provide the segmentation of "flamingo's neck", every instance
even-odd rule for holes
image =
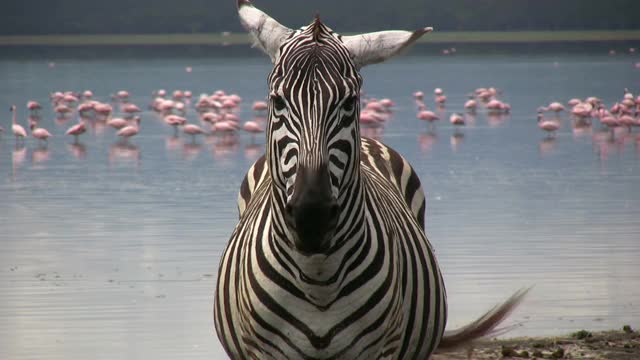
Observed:
[[[15,126],[16,122],[16,110],[14,110],[16,109],[12,110],[12,122]]]

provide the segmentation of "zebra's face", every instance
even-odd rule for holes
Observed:
[[[337,36],[317,19],[310,25],[295,33],[281,48],[281,53],[269,78],[270,97],[267,156],[273,182],[282,192],[285,203],[285,221],[294,234],[296,247],[303,252],[314,253],[326,251],[331,245],[330,241],[337,225],[341,206],[341,194],[347,189],[359,168],[359,154],[360,142],[358,122],[361,78],[346,48]]]
[[[433,30],[427,27],[413,31],[384,31],[339,37],[317,19],[312,24],[297,31],[284,26],[251,4],[250,0],[238,0],[238,11],[241,23],[250,33],[255,42],[273,61],[275,67],[269,77],[270,99],[266,157],[275,191],[277,206],[284,207],[284,220],[293,236],[296,247],[300,252],[319,253],[328,250],[342,213],[347,213],[349,197],[358,181],[360,148],[360,140],[358,124],[361,78],[357,71],[364,66],[385,61],[411,46],[423,35]]]

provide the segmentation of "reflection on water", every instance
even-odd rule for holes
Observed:
[[[436,251],[447,283],[452,327],[469,321],[522,286],[536,286],[509,322],[522,324],[509,335],[538,335],[639,324],[640,312],[636,303],[640,296],[640,226],[636,218],[640,208],[640,132],[634,128],[603,129],[599,122],[573,118],[564,113],[553,115],[562,126],[551,138],[537,128],[536,109],[542,104],[595,95],[610,103],[616,100],[635,74],[623,57],[548,55],[533,58],[501,56],[407,57],[362,71],[369,97],[394,99],[393,111],[369,126],[362,125],[362,134],[383,140],[405,155],[420,175],[427,194],[427,233]],[[110,116],[86,117],[87,131],[75,142],[63,132],[77,121],[77,113],[58,118],[47,105],[35,120],[54,134],[45,148],[30,138],[17,145],[9,133],[0,139],[0,359],[138,358],[171,359],[219,359],[223,352],[213,332],[212,303],[219,257],[237,220],[236,194],[247,167],[265,151],[264,134],[218,133],[193,140],[165,123],[162,116],[143,107],[140,133],[124,143],[106,123]],[[19,122],[30,121],[23,105],[31,98],[48,105],[48,91],[92,89],[96,100],[112,103],[110,96],[125,88],[130,91],[129,103],[150,104],[153,89],[189,89],[195,94],[212,92],[211,84],[240,94],[244,99],[236,116],[265,125],[266,119],[250,110],[252,101],[264,99],[270,63],[262,58],[223,60],[215,59],[188,59],[190,65],[205,77],[185,72],[185,60],[59,60],[50,69],[45,61],[0,61],[7,79],[0,84],[0,110],[19,103]],[[482,84],[497,87],[513,108],[510,114],[492,113],[481,107],[471,114],[463,108],[469,93]],[[416,106],[434,110],[441,120],[456,112],[463,114],[467,125],[459,129],[442,120],[429,124],[416,119]],[[434,87],[446,89],[446,107],[436,105],[430,95],[417,104],[411,94],[418,89],[430,94]],[[188,122],[205,126],[194,109],[195,99],[183,111]],[[608,74],[598,81],[584,74]],[[0,124],[10,129],[7,113]]]
[[[541,140],[539,144],[539,151],[541,155],[547,155],[551,153],[554,149],[556,145],[556,138],[551,136],[547,136]]]
[[[67,148],[70,154],[71,153],[76,159],[80,160],[85,159],[87,155],[86,145],[82,143],[78,142],[79,143],[73,143],[67,144]]]
[[[456,128],[455,132],[451,135],[450,140],[451,148],[453,152],[454,152],[458,151],[458,147],[461,145],[464,140],[465,135],[460,130]]]
[[[45,146],[41,145],[39,147],[32,152],[32,163],[33,165],[40,164],[47,162],[50,158],[50,153],[49,149]]]
[[[119,140],[119,141],[115,143],[110,146],[109,155],[109,163],[113,163],[117,162],[121,160],[128,160],[135,161],[138,165],[141,159],[140,152],[140,148],[136,145],[128,142],[128,140],[123,141]]]

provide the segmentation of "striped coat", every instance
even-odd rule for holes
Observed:
[[[521,300],[525,292],[521,292],[463,328],[445,332],[447,313],[445,285],[432,248],[424,232],[425,197],[418,177],[406,160],[390,148],[377,141],[359,137],[359,96],[362,80],[358,72],[361,67],[386,60],[408,47],[431,29],[425,27],[414,32],[390,31],[341,37],[316,19],[312,24],[295,31],[281,25],[245,0],[238,0],[240,20],[258,45],[275,63],[269,79],[270,96],[266,154],[253,165],[242,183],[238,203],[240,217],[221,260],[215,298],[214,317],[217,334],[228,355],[235,359],[427,359],[434,351],[457,346],[490,332]]]
[[[424,197],[418,178],[407,162],[396,152],[378,141],[363,138],[361,149],[361,171],[365,212],[363,227],[370,230],[363,232],[361,241],[355,249],[344,249],[353,252],[349,264],[332,264],[333,268],[325,270],[332,276],[314,278],[287,256],[294,256],[280,250],[273,240],[272,217],[274,212],[269,205],[270,179],[263,158],[259,159],[249,171],[242,184],[239,198],[240,220],[227,247],[219,272],[228,276],[220,279],[215,322],[225,349],[236,358],[296,358],[323,359],[336,358],[351,359],[380,358],[384,353],[394,354],[393,358],[426,358],[437,346],[446,324],[446,297],[442,280],[433,251],[423,231]],[[270,317],[254,317],[261,310]],[[248,292],[245,287],[251,288],[251,296],[237,297]],[[233,327],[246,321],[247,325],[238,330]],[[349,272],[360,274],[357,278],[349,278]],[[280,288],[277,294],[267,289]],[[270,338],[266,341],[247,340]]]

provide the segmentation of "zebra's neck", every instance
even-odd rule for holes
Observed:
[[[348,279],[349,269],[358,265],[366,255],[368,236],[365,221],[365,189],[358,174],[351,183],[347,185],[338,200],[340,208],[340,213],[337,229],[331,241],[330,250],[325,254],[305,255],[296,250],[292,240],[294,236],[284,221],[285,195],[281,190],[273,186],[270,200],[272,211],[272,219],[271,238],[273,242],[269,247],[274,257],[278,258],[284,272],[290,275],[290,281],[313,303],[320,308],[327,307],[340,295],[340,290],[352,279]]]

